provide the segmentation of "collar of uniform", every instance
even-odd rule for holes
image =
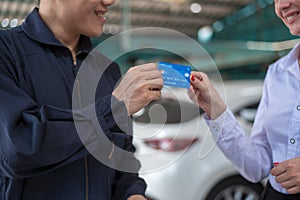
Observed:
[[[33,10],[27,17],[22,25],[22,27],[25,33],[32,39],[45,44],[59,46],[64,46],[53,34],[52,32],[44,22],[43,22],[38,13],[39,9],[38,8],[34,8]],[[90,52],[92,48],[92,44],[90,39],[88,37],[81,35],[79,42],[79,52],[83,52],[88,53]]]

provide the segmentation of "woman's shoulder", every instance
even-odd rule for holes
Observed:
[[[284,55],[279,58],[274,62],[269,65],[268,72],[286,71],[286,70],[298,61],[298,56],[300,52],[300,43],[297,43],[288,53]]]

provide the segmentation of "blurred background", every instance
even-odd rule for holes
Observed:
[[[296,37],[291,36],[288,30],[275,15],[274,10],[273,0],[118,0],[107,15],[107,22],[104,26],[104,34],[100,37],[92,39],[95,46],[105,39],[126,30],[142,27],[160,27],[167,28],[178,31],[189,36],[199,42],[214,60],[224,79],[257,78],[263,78],[267,65],[284,54],[298,41]],[[21,24],[26,16],[37,4],[36,0],[0,0],[0,29],[9,28]],[[168,57],[173,60],[180,59],[173,55],[159,51],[145,51],[127,53],[118,59],[119,65],[120,63],[123,73],[132,65],[155,60]],[[154,32],[142,37],[141,41],[151,41],[155,40],[167,46],[171,44],[174,40],[172,37]],[[185,57],[190,57],[195,56],[192,49],[187,46],[182,45],[180,46],[186,53]],[[130,38],[126,38],[126,45],[130,44]],[[124,48],[124,41],[119,44],[120,48]],[[209,71],[209,66],[206,66],[203,70]],[[144,44],[140,44],[141,48]]]

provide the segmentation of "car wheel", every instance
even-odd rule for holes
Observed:
[[[234,176],[226,179],[217,184],[209,193],[207,197],[206,196],[206,200],[225,200],[229,199],[236,200],[256,200],[260,197],[259,196],[263,190],[263,186],[259,183],[252,183],[246,180],[242,177],[238,175],[239,176]]]

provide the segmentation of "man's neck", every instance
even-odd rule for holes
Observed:
[[[71,51],[74,56],[78,50],[78,44],[80,36],[80,35],[75,33],[70,30],[64,25],[62,20],[56,14],[55,16],[55,12],[49,12],[52,10],[48,8],[42,9],[45,8],[41,5],[39,10],[39,14],[41,18],[44,22],[49,28],[57,39]],[[45,6],[49,6],[51,5],[47,5]]]

